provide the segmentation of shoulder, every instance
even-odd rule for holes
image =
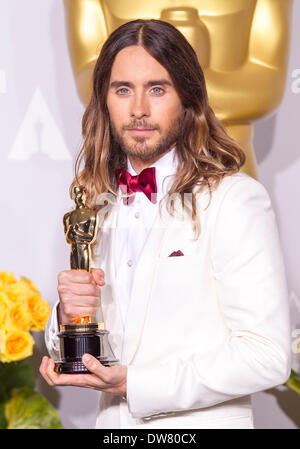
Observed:
[[[215,198],[215,203],[216,207],[220,207],[224,203],[231,203],[233,202],[240,205],[244,202],[250,202],[253,200],[262,200],[270,204],[270,196],[267,190],[263,184],[259,181],[254,178],[243,172],[239,172],[234,174],[224,177],[218,186],[213,193],[213,195]]]
[[[273,208],[269,193],[263,184],[259,181],[244,173],[240,172],[224,179],[217,190],[214,205],[210,216],[212,251],[212,256],[216,272],[221,272],[227,263],[229,267],[236,269],[243,266],[247,267],[252,260],[259,264],[261,259],[271,263],[281,258],[280,251],[280,238],[277,223],[277,218]],[[255,273],[256,268],[254,263],[253,268]],[[264,262],[265,267],[268,264]]]
[[[270,211],[272,208],[270,196],[264,185],[259,181],[243,172],[239,172],[224,177],[216,188],[212,190],[210,198],[208,187],[204,193],[199,195],[200,206],[201,210],[207,211],[208,216],[214,219],[221,215],[225,215],[227,218],[235,216],[240,216],[244,214],[249,215],[260,213],[257,211]]]
[[[276,218],[269,193],[263,184],[254,178],[242,172],[224,178],[216,190],[216,195],[212,211],[213,223],[213,227],[220,232],[220,235],[231,233],[236,236],[242,229],[247,230],[246,234],[252,230],[260,228],[266,230],[268,227],[270,230],[276,221]]]
[[[243,172],[238,172],[223,178],[216,190],[217,190],[220,196],[225,195],[231,191],[239,191],[261,192],[268,193],[264,185],[259,181],[247,174]]]

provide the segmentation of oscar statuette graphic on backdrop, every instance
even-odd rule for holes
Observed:
[[[82,361],[83,354],[88,353],[92,355],[100,361],[103,365],[108,366],[114,365],[118,362],[113,353],[108,340],[109,331],[105,329],[105,322],[97,322],[96,316],[84,316],[76,318],[71,324],[60,324],[60,332],[58,335],[60,343],[60,360],[56,361],[54,370],[58,373],[89,373]],[[71,270],[84,270],[90,272],[91,268],[91,258],[90,245],[96,240],[98,227],[97,216],[96,211],[85,206],[85,190],[83,186],[75,186],[73,189],[73,197],[76,207],[71,211],[65,214],[63,218],[64,230],[67,242],[71,245],[70,254],[70,266]]]

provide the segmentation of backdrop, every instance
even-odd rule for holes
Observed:
[[[7,270],[18,276],[23,275],[34,281],[49,304],[53,305],[57,298],[57,273],[69,267],[69,247],[66,243],[62,225],[62,215],[74,206],[67,193],[73,176],[73,162],[81,143],[81,120],[84,109],[77,95],[68,52],[65,29],[63,1],[59,0],[0,0],[0,68],[1,162],[0,166],[1,248],[0,271]],[[259,167],[259,179],[266,187],[271,197],[276,215],[284,253],[293,319],[293,329],[300,329],[300,279],[299,275],[300,183],[299,127],[300,107],[300,56],[299,52],[300,32],[297,22],[300,18],[300,1],[294,2],[289,65],[285,95],[280,107],[275,113],[256,124],[254,141]],[[98,393],[91,390],[68,387],[50,388],[40,376],[38,370],[42,357],[46,352],[42,333],[35,334],[35,354],[30,360],[36,372],[37,387],[58,409],[65,428],[93,428],[98,400]],[[255,428],[300,428],[300,396],[285,387],[280,387],[253,394]],[[294,354],[294,367],[299,366],[299,355]]]

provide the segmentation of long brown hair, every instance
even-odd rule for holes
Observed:
[[[118,186],[114,171],[115,167],[127,169],[127,157],[113,138],[110,129],[109,115],[106,102],[112,66],[116,56],[123,48],[134,45],[140,45],[168,71],[185,110],[176,147],[178,166],[174,180],[169,192],[170,197],[175,193],[180,195],[183,207],[186,207],[186,193],[192,193],[190,207],[197,239],[201,225],[196,221],[197,211],[195,195],[205,188],[209,188],[210,195],[224,177],[237,172],[244,163],[246,158],[243,149],[228,135],[209,104],[204,75],[195,52],[184,36],[172,24],[159,20],[144,20],[138,19],[124,24],[112,32],[104,44],[95,66],[93,77],[93,86],[91,98],[83,116],[82,125],[83,144],[75,164],[75,177],[69,191],[71,192],[75,184],[85,185],[87,204],[91,207],[97,209],[96,201],[99,194],[107,192],[117,197]],[[174,201],[167,203],[169,214],[174,214]],[[79,166],[83,162],[83,168],[79,172]],[[196,186],[200,187],[195,191]]]

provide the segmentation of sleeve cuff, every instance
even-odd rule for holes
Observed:
[[[45,330],[45,343],[49,354],[54,360],[58,360],[60,355],[59,337],[58,336],[59,330],[58,315],[58,311],[57,309],[59,304],[59,300],[57,300],[48,319]]]

